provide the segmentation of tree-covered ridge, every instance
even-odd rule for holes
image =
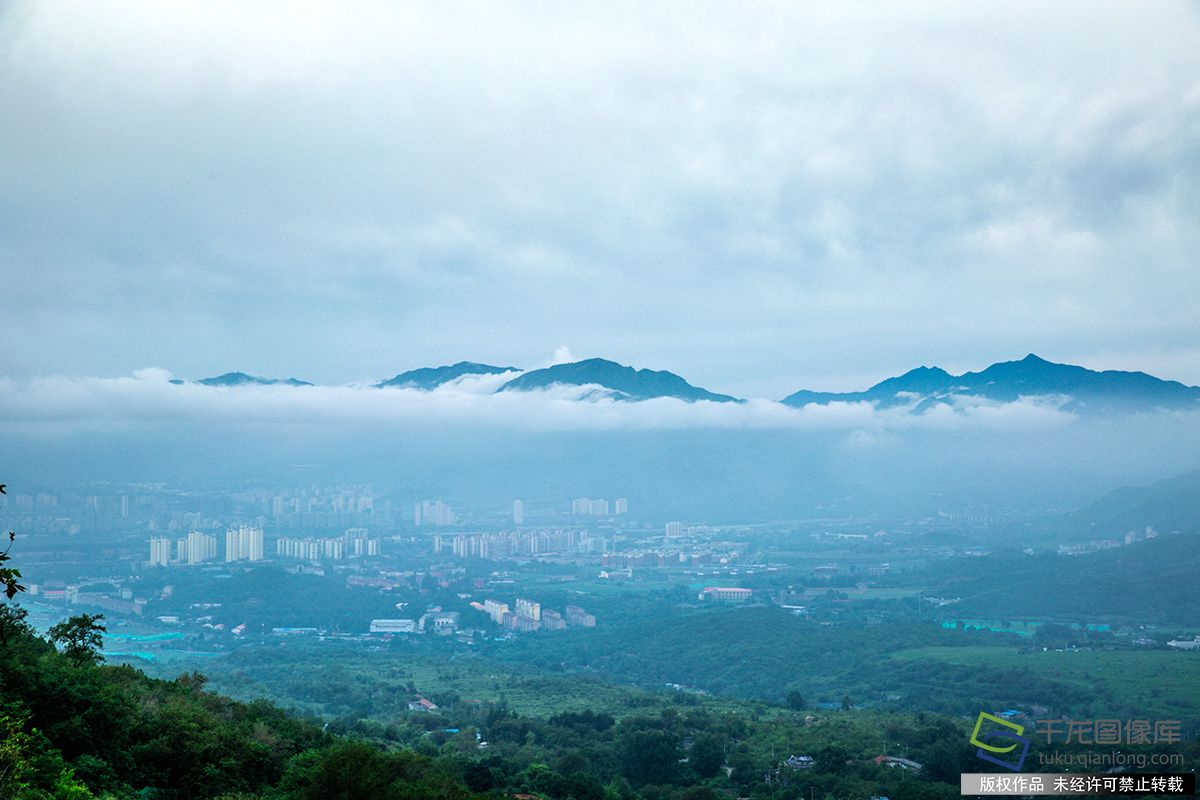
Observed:
[[[1088,622],[1098,618],[1110,623],[1192,625],[1200,606],[1200,534],[1190,532],[1160,536],[1128,546],[1111,548],[1079,556],[1052,554],[1027,555],[1017,552],[997,553],[985,558],[965,559],[957,564],[954,572],[929,588],[932,593],[962,598],[953,611],[958,615],[1016,619],[1051,619]]]
[[[84,654],[88,639],[63,629],[64,653],[33,633],[9,604],[5,604],[4,638],[0,652],[0,797],[15,800],[42,800],[46,798],[213,798],[217,797],[316,798],[376,796],[382,798],[471,797],[455,770],[417,753],[390,754],[373,747],[361,748],[324,732],[316,723],[295,718],[268,702],[241,703],[204,690],[205,677],[191,673],[173,681],[155,680],[128,666],[107,666]],[[77,631],[88,627],[74,620]]]
[[[774,761],[754,741],[779,727],[700,709],[669,709],[621,720],[587,710],[540,719],[520,717],[502,703],[419,716],[406,742],[377,727],[338,725],[345,735],[334,735],[312,721],[298,719],[266,701],[241,703],[205,690],[206,678],[193,672],[171,681],[152,679],[134,668],[101,664],[88,635],[99,626],[95,618],[75,618],[55,633],[64,651],[34,634],[11,604],[6,604],[5,640],[0,649],[0,797],[24,800],[108,798],[349,799],[367,797],[400,800],[495,798],[518,795],[579,800],[700,800],[727,796],[758,785]],[[841,750],[804,784],[828,794],[855,776],[874,792],[882,779],[912,783],[915,778],[877,771],[866,759],[877,745],[870,741],[863,752],[846,752],[863,763],[848,771]],[[952,786],[927,780],[914,789],[914,796],[949,797]],[[789,713],[793,727],[811,726],[798,713]],[[813,728],[812,747],[828,739]]]

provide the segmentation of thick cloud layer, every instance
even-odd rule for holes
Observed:
[[[1060,409],[1066,397],[1027,397],[1010,404],[967,398],[914,415],[906,406],[880,410],[868,403],[838,403],[792,408],[770,400],[751,400],[745,403],[686,402],[669,398],[630,402],[606,398],[603,387],[556,385],[540,391],[494,393],[507,376],[469,376],[431,391],[373,387],[365,385],[293,387],[280,385],[223,387],[171,383],[172,374],[162,369],[144,369],[125,379],[49,377],[26,380],[0,379],[0,422],[11,430],[35,431],[41,428],[62,432],[168,423],[223,423],[229,425],[318,425],[370,426],[399,429],[416,425],[449,429],[489,428],[515,431],[668,430],[693,428],[732,429],[857,430],[873,431],[958,428],[1027,430],[1070,425],[1075,416]]]
[[[798,388],[852,389],[923,362],[957,370],[1034,351],[1054,360],[1147,371],[1200,383],[1200,228],[1200,18],[1190,3],[827,4],[403,4],[18,2],[0,5],[0,308],[0,375],[122,375],[143,364],[168,364],[189,378],[237,369],[334,383],[383,377],[430,363],[516,357],[532,367],[546,341],[570,341],[580,352],[677,372],[715,391],[776,398]]]
[[[165,482],[192,490],[360,484],[404,501],[439,496],[467,509],[509,508],[513,497],[524,497],[533,507],[558,508],[575,496],[628,497],[639,513],[694,520],[749,520],[856,514],[922,515],[968,508],[1023,514],[1038,508],[1070,509],[1122,484],[1147,482],[1195,468],[1200,414],[1143,414],[1110,419],[1075,416],[1058,407],[1064,398],[1031,398],[1007,404],[966,400],[916,415],[903,408],[878,410],[865,403],[792,408],[764,399],[741,404],[655,400],[629,403],[596,398],[590,387],[554,387],[545,391],[493,393],[497,379],[466,379],[430,392],[354,385],[305,387],[255,386],[225,388],[172,384],[165,370],[149,369],[124,378],[50,377],[0,380],[0,451],[8,484],[32,491],[93,493],[132,482]]]
[[[127,377],[0,379],[0,450],[7,482],[26,490],[93,492],[132,482],[166,482],[191,489],[359,484],[399,498],[444,497],[466,508],[496,509],[520,496],[549,509],[580,495],[630,498],[641,513],[689,519],[752,520],[840,514],[929,514],[945,508],[1068,509],[1119,485],[1163,478],[1195,467],[1200,413],[1151,413],[1112,418],[1077,416],[1063,409],[1064,397],[1038,397],[1004,404],[967,398],[918,413],[903,407],[880,410],[865,402],[794,408],[766,399],[743,404],[657,400],[626,402],[597,397],[596,387],[557,386],[538,391],[494,393],[503,377],[469,377],[432,391],[375,388],[369,385],[208,387],[193,383],[175,384],[166,370],[147,368]]]

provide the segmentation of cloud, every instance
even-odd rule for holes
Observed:
[[[453,392],[482,395],[490,395],[497,391],[502,385],[521,374],[520,370],[515,370],[494,374],[466,374],[439,387],[442,393],[449,393]]]
[[[550,362],[547,366],[551,366],[561,364],[573,363],[579,360],[566,345],[560,345],[555,350],[552,358]]]
[[[742,404],[701,402],[689,403],[669,398],[624,403],[604,396],[602,387],[558,385],[536,391],[493,393],[510,376],[471,376],[430,391],[411,389],[378,389],[363,385],[293,387],[280,385],[221,387],[171,383],[172,373],[161,369],[140,369],[132,377],[110,378],[43,377],[25,380],[0,379],[0,421],[8,429],[77,431],[98,428],[215,422],[227,425],[315,425],[376,426],[396,429],[413,425],[451,429],[488,428],[519,431],[730,429],[852,430],[864,432],[863,442],[875,441],[867,434],[912,429],[965,429],[1026,430],[1069,425],[1075,417],[1060,410],[1062,398],[1024,398],[1014,403],[966,402],[939,406],[918,415],[904,407],[881,410],[867,403],[834,403],[794,408],[769,400],[754,399]]]

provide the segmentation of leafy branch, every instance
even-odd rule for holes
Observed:
[[[15,568],[3,565],[11,559],[9,552],[15,540],[15,532],[10,530],[8,534],[8,546],[0,554],[0,583],[4,588],[4,592],[8,599],[12,599],[18,592],[25,591],[26,587],[20,584],[21,572]],[[0,494],[7,494],[5,484],[0,484]]]

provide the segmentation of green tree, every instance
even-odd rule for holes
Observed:
[[[51,627],[48,632],[51,641],[63,647],[63,653],[79,665],[95,663],[103,658],[99,652],[102,646],[102,635],[107,628],[99,621],[105,619],[103,615],[82,614],[70,618]]]
[[[394,779],[386,755],[368,744],[346,742],[321,750],[309,750],[293,759],[280,786],[287,796],[301,800],[360,800],[365,797],[379,800],[396,796],[392,786]]]
[[[946,783],[958,782],[961,773],[970,771],[980,762],[976,761],[970,748],[955,738],[946,738],[934,742],[922,755],[925,777]]]
[[[28,755],[30,737],[24,731],[20,721],[9,716],[0,716],[0,797],[17,797],[19,793],[27,788],[29,779],[33,772],[33,767],[30,763]]]
[[[604,800],[636,800],[636,794],[628,782],[623,776],[612,780],[604,786]]]
[[[74,770],[70,768],[63,768],[60,772],[54,787],[52,797],[56,800],[93,800],[94,796],[85,785],[75,778]]]
[[[27,724],[18,718],[0,714],[0,797],[21,800],[93,800],[94,796],[82,782],[75,778],[74,770],[66,765],[58,752],[47,748],[45,738],[35,730],[31,733],[25,731]],[[51,782],[42,784],[49,792],[37,785],[43,780]]]
[[[759,774],[758,766],[748,746],[743,743],[736,748],[728,757],[728,763],[732,770],[732,780],[740,786],[745,787],[753,783]]]
[[[786,699],[786,703],[789,709],[798,711],[803,710],[806,706],[805,698],[799,690],[793,690],[788,691]]]
[[[826,774],[845,774],[852,759],[852,753],[839,741],[829,741],[815,752],[816,769]]]
[[[679,749],[675,737],[665,731],[648,729],[634,731],[625,735],[622,745],[622,764],[626,775],[636,783],[669,783],[679,757]]]
[[[718,774],[724,762],[724,751],[722,739],[719,735],[712,733],[704,733],[696,736],[689,754],[689,764],[698,775],[704,778],[711,778]]]
[[[473,792],[484,792],[493,789],[496,785],[496,778],[491,768],[482,762],[471,762],[464,767],[463,774],[465,784]]]
[[[33,635],[33,629],[25,622],[28,612],[24,608],[6,602],[0,604],[0,646],[6,646],[10,641],[26,635]]]
[[[577,800],[604,800],[604,788],[597,778],[583,773],[576,773],[567,777],[565,783],[566,795]]]

